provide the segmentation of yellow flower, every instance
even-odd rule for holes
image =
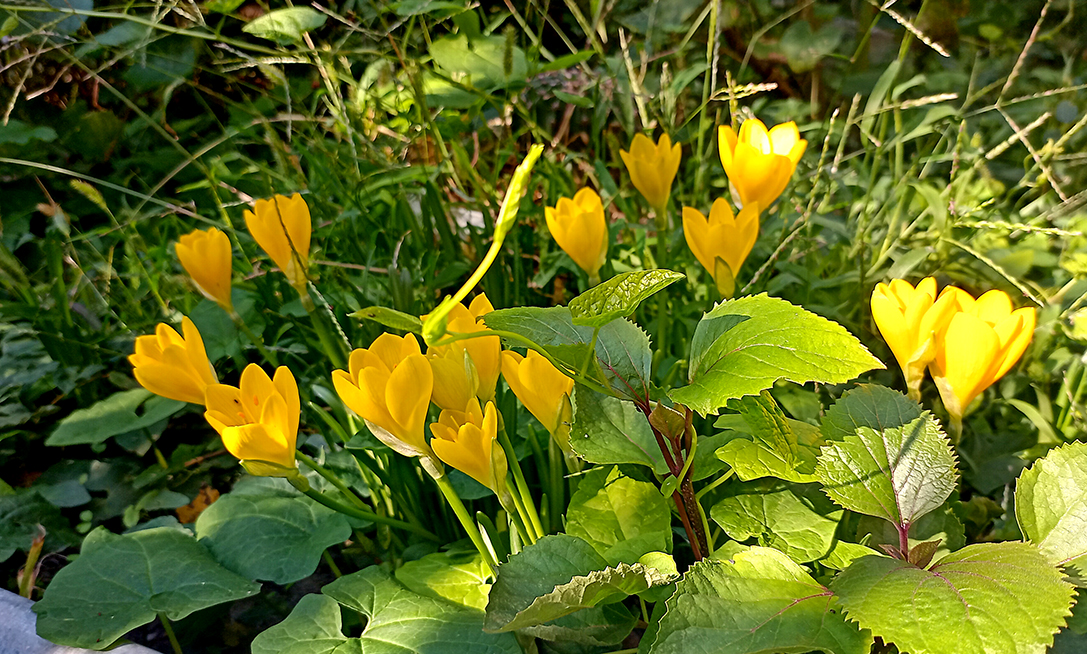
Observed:
[[[962,290],[956,294],[962,309],[951,318],[942,336],[937,336],[935,357],[930,364],[930,370],[954,425],[961,424],[961,419],[970,403],[987,388],[1000,378],[1016,363],[1031,341],[1036,322],[1036,310],[1031,307],[1014,310],[1009,296],[1001,290],[991,290],[975,300]]]
[[[431,397],[434,380],[430,365],[420,351],[418,342],[412,334],[402,337],[386,333],[378,337],[368,349],[360,348],[350,354],[349,371],[335,370],[332,374],[335,389],[345,404],[363,418],[376,437],[396,451],[407,456],[429,456],[431,451],[425,440],[424,424]]]
[[[135,352],[127,358],[134,368],[133,372],[136,379],[145,389],[157,395],[171,399],[203,405],[205,390],[208,386],[219,381],[208,359],[200,333],[188,317],[182,319],[183,337],[165,323],[157,325],[155,334],[138,337],[135,342]]]
[[[487,403],[485,413],[477,399],[472,398],[465,411],[444,410],[436,423],[429,425],[434,438],[430,441],[434,452],[443,462],[467,474],[489,488],[500,494],[505,481],[507,462],[502,446],[495,447],[498,423],[498,414],[492,401]]]
[[[502,372],[507,384],[521,402],[554,437],[564,451],[569,451],[569,422],[571,415],[571,404],[569,396],[573,388],[573,380],[561,372],[546,358],[534,350],[528,350],[526,357],[512,351],[502,351]]]
[[[794,172],[797,164],[806,149],[807,141],[801,139],[795,121],[777,125],[768,131],[763,123],[753,118],[743,122],[738,136],[731,126],[719,126],[719,154],[727,176],[739,197],[740,204],[745,207],[750,203],[757,203],[764,211],[783,192]]]
[[[433,402],[443,409],[463,410],[472,396],[476,396],[482,403],[493,399],[497,380],[501,370],[501,344],[498,336],[460,340],[447,345],[429,347],[427,353],[434,375]],[[467,308],[460,304],[453,306],[447,317],[447,330],[454,333],[470,333],[487,330],[480,318],[495,309],[485,294],[480,294],[473,299]]]
[[[872,314],[877,327],[892,351],[904,374],[910,398],[920,401],[920,388],[926,368],[936,355],[935,340],[944,330],[955,313],[960,310],[959,294],[967,295],[956,287],[946,287],[937,299],[935,278],[929,277],[922,280],[915,288],[904,280],[896,279],[887,284],[881,283],[876,286],[871,297]]]
[[[629,152],[621,150],[620,155],[629,172],[632,183],[654,209],[662,212],[667,206],[671,187],[679,168],[681,157],[681,144],[672,144],[667,134],[662,135],[657,144],[644,134],[636,134],[633,140]]]
[[[250,234],[286,276],[291,284],[303,294],[306,287],[311,231],[311,219],[308,206],[300,194],[295,193],[291,198],[276,194],[273,199],[256,200],[252,211],[246,210],[243,215]]]
[[[230,241],[226,234],[214,227],[205,231],[197,229],[181,237],[176,244],[176,250],[179,261],[204,296],[220,305],[227,312],[232,313],[231,290],[232,257]]]
[[[758,237],[760,204],[754,202],[746,205],[736,217],[727,201],[719,197],[711,207],[709,219],[696,209],[689,207],[683,207],[683,218],[684,234],[689,247],[699,261],[713,277],[719,291],[724,298],[731,298],[734,292],[736,276]]]
[[[594,282],[599,279],[599,270],[605,262],[608,245],[608,231],[601,199],[593,189],[585,188],[577,192],[572,200],[564,197],[559,199],[556,207],[545,207],[545,216],[549,230],[557,243],[589,276]]]
[[[220,435],[226,449],[239,460],[250,474],[261,476],[292,476],[296,473],[295,452],[300,413],[300,402],[296,380],[288,368],[280,366],[271,379],[259,365],[249,364],[241,375],[239,387],[217,384],[209,386],[206,391],[206,419]]]

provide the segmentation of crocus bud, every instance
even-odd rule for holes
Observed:
[[[252,210],[245,210],[244,215],[246,225],[251,235],[298,291],[304,294],[307,282],[307,273],[312,224],[308,205],[299,193],[288,198],[279,194],[270,199],[262,199],[255,202]]]
[[[558,244],[587,274],[594,283],[599,280],[599,271],[606,259],[608,243],[608,231],[601,199],[593,189],[585,188],[577,192],[572,200],[567,198],[560,198],[555,208],[545,207],[545,215],[548,227],[553,237]]]
[[[171,399],[199,404],[204,404],[205,389],[218,381],[214,370],[208,359],[200,333],[188,317],[182,319],[183,337],[165,323],[157,325],[155,334],[137,337],[135,344],[135,352],[127,358],[134,368],[133,373],[138,383],[152,393]]]
[[[226,234],[214,227],[207,230],[195,230],[179,238],[176,247],[177,256],[181,264],[202,294],[219,305],[229,313],[233,313],[231,296],[232,257],[230,240]]]
[[[718,198],[712,206],[708,220],[700,211],[690,207],[683,207],[683,218],[684,234],[688,245],[694,255],[713,277],[717,288],[722,297],[731,298],[735,291],[735,280],[740,268],[750,253],[757,239],[759,226],[759,205],[755,203],[747,204],[736,217],[726,200]]]
[[[668,135],[664,133],[656,144],[644,134],[636,134],[633,140],[629,152],[621,150],[620,154],[635,187],[653,208],[659,211],[666,209],[671,188],[681,161],[681,144],[672,144]]]

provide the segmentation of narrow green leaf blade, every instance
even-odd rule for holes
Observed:
[[[723,302],[702,317],[692,338],[689,385],[670,392],[670,398],[704,415],[714,413],[730,399],[756,394],[772,387],[776,381],[842,383],[866,371],[884,367],[859,341],[841,326],[782,300],[762,294]]]
[[[1080,586],[1087,580],[1087,443],[1074,442],[1052,450],[1022,473],[1016,486],[1015,507],[1017,520],[1023,533],[1054,563],[1063,566],[1076,577]]]
[[[390,328],[408,332],[421,333],[422,329],[422,322],[419,317],[389,308],[378,306],[371,306],[349,314],[349,317],[376,322],[381,325]]]
[[[686,277],[683,274],[663,269],[652,269],[619,274],[574,298],[568,304],[575,325],[587,325],[593,327],[601,327],[615,319],[630,315],[635,311],[642,301],[675,282]]]
[[[926,571],[902,560],[870,555],[856,560],[831,583],[831,588],[839,598],[848,618],[912,654],[1043,654],[1070,612],[1073,587],[1064,581],[1059,570],[1033,545],[1015,542],[974,544],[944,557]]]

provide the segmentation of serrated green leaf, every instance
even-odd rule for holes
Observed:
[[[46,445],[57,446],[100,443],[111,437],[149,427],[181,410],[187,403],[151,395],[149,391],[140,388],[117,393],[84,409],[77,409],[62,420],[46,441]]]
[[[1075,442],[1052,450],[1022,473],[1016,485],[1015,502],[1016,517],[1023,533],[1053,562],[1064,567],[1077,578],[1077,584],[1083,586],[1087,581],[1087,443]]]
[[[295,492],[262,487],[257,493],[234,492],[224,495],[202,512],[196,522],[196,532],[199,539],[225,567],[249,579],[272,581],[278,584],[287,584],[309,576],[317,569],[322,552],[328,547],[351,537],[351,528],[346,518]]]
[[[421,333],[422,329],[422,321],[416,316],[381,306],[372,306],[349,314],[350,317],[362,320],[369,320],[390,328],[408,332]]]
[[[829,554],[835,544],[835,532],[843,512],[810,488],[793,487],[774,481],[743,485],[738,493],[724,498],[712,507],[711,516],[733,540],[740,541],[756,538],[759,545],[776,549],[786,554],[795,561],[803,563],[821,559]]]
[[[800,483],[815,481],[814,471],[818,450],[806,444],[802,446],[796,430],[805,431],[806,441],[816,441],[817,429],[809,425],[788,420],[768,392],[764,391],[760,395],[745,397],[735,403],[735,407],[740,413],[752,438],[733,438],[717,450],[717,457],[732,467],[740,479],[746,481],[770,476]]]
[[[878,517],[907,528],[923,515],[938,508],[955,489],[958,476],[950,444],[931,415],[926,414],[903,426],[876,431],[867,427],[857,428],[856,434],[825,446],[819,459],[816,472],[827,493],[835,502],[852,511]]]
[[[587,542],[612,565],[623,563],[634,564],[649,552],[670,552],[672,547],[671,513],[669,503],[652,483],[639,481],[621,475],[618,467],[610,468],[602,467],[593,469],[581,477],[576,491],[572,497],[566,515],[566,532]]]
[[[1070,613],[1072,586],[1062,580],[1061,572],[1032,545],[1015,542],[974,544],[944,557],[926,570],[894,558],[875,556],[860,558],[831,582],[831,588],[839,598],[847,617],[911,654],[1043,654]]]
[[[958,550],[966,545],[965,527],[947,502],[937,509],[919,518],[910,528],[908,543],[911,548],[923,542],[940,539],[941,543],[938,551],[949,552]],[[867,542],[868,546],[882,553],[881,545],[899,546],[898,532],[894,526],[885,520],[870,516],[861,516],[857,522],[856,540]]]
[[[282,44],[301,42],[304,33],[314,30],[324,25],[327,20],[327,16],[309,7],[288,7],[274,10],[253,20],[242,27],[243,31],[252,35]]]
[[[395,571],[396,579],[409,589],[421,595],[442,599],[483,612],[486,606],[490,587],[490,574],[485,567],[481,556],[477,553],[461,553],[437,552],[406,563]]]
[[[631,402],[603,395],[576,385],[572,397],[574,419],[570,435],[570,445],[577,455],[590,463],[605,464],[619,464],[630,463],[649,466],[659,475],[669,474],[669,470],[645,415]]]
[[[691,347],[689,385],[669,392],[672,399],[704,415],[715,412],[729,400],[755,394],[772,387],[776,381],[842,383],[866,371],[884,367],[859,341],[841,326],[782,300],[764,294],[722,302],[704,316],[696,328]]]
[[[883,386],[864,384],[846,393],[830,407],[822,421],[821,428],[824,438],[828,441],[840,441],[855,434],[858,428],[865,427],[878,431],[903,426],[921,417],[923,411],[919,404],[900,393]]]
[[[574,324],[601,327],[615,319],[630,315],[635,311],[642,301],[675,282],[686,277],[683,274],[663,269],[652,269],[619,274],[574,298],[568,303]]]
[[[776,549],[753,547],[733,554],[733,562],[707,560],[694,564],[678,584],[676,593],[667,601],[667,609],[660,621],[659,630],[649,650],[651,654],[761,654],[770,653],[797,654],[820,650],[829,654],[868,654],[872,640],[872,634],[844,621],[829,590],[812,579],[803,568]]]
[[[80,556],[58,573],[49,585],[42,600],[34,605],[38,634],[54,643],[100,650],[105,648],[130,630],[154,620],[160,612],[172,620],[179,620],[200,609],[250,596],[258,592],[260,586],[228,570],[217,563],[210,553],[185,531],[164,527],[117,536],[100,527],[85,538]]]
[[[627,596],[673,580],[658,569],[639,564],[608,567],[607,562],[585,540],[564,534],[545,536],[500,566],[497,580],[491,590],[484,627],[489,631],[505,631],[541,626],[574,613],[589,611],[599,612],[602,605],[618,602]],[[585,616],[596,622],[595,614]],[[534,632],[544,637],[546,632]]]

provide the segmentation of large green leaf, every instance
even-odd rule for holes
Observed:
[[[217,563],[209,552],[185,531],[166,527],[145,530],[119,536],[100,527],[86,537],[79,557],[59,572],[49,585],[42,600],[35,605],[38,634],[54,643],[101,650],[132,629],[152,621],[160,612],[172,620],[179,620],[200,609],[250,596],[258,592],[260,586],[228,570]]]
[[[84,409],[78,409],[62,420],[46,441],[46,445],[59,446],[101,443],[110,437],[150,427],[156,423],[167,418],[183,408],[186,403],[155,396],[141,388],[117,393]]]
[[[804,433],[808,442],[817,442],[818,430],[812,426],[787,419],[767,390],[758,395],[745,397],[735,403],[735,407],[739,412],[747,426],[750,439],[740,437],[732,438],[717,450],[717,457],[732,467],[740,479],[746,481],[770,476],[800,483],[815,481],[814,471],[818,449],[806,443],[801,444],[797,431]]]
[[[464,76],[464,83],[485,91],[524,81],[528,72],[526,55],[519,47],[507,45],[506,40],[499,36],[476,36],[470,39],[465,33],[443,37],[430,42],[429,52],[436,67],[448,74]]]
[[[265,487],[258,487],[251,491],[237,490],[223,496],[201,513],[196,523],[196,532],[199,539],[225,567],[247,578],[271,581],[280,584],[287,584],[309,576],[317,569],[322,552],[328,547],[351,537],[351,527],[344,516],[320,505],[296,492]]]
[[[1017,520],[1024,535],[1040,548],[1050,560],[1064,567],[1076,577],[1082,586],[1087,578],[1087,443],[1077,442],[1054,449],[1022,473],[1016,486],[1015,505]]]
[[[835,532],[843,512],[812,488],[791,487],[776,481],[743,485],[738,493],[724,498],[712,507],[711,516],[731,538],[741,542],[755,537],[760,545],[780,550],[795,561],[808,562],[823,558],[831,551],[835,542]]]
[[[583,609],[599,611],[601,605],[619,602],[627,596],[672,581],[671,577],[657,569],[640,564],[611,567],[586,541],[569,535],[559,534],[544,537],[512,557],[499,568],[497,580],[491,590],[484,627],[490,631],[508,631],[541,625]]]
[[[621,474],[618,467],[599,467],[591,470],[581,478],[566,513],[566,530],[569,535],[581,538],[592,545],[612,566],[621,563],[634,564],[648,552],[670,552],[672,545],[671,514],[668,501],[652,483],[635,480]]]
[[[799,654],[820,650],[829,654],[868,654],[872,640],[872,634],[844,621],[830,591],[812,579],[802,567],[775,549],[754,547],[734,554],[731,562],[707,560],[694,564],[678,584],[676,593],[667,601],[667,609],[659,624],[659,630],[649,650],[650,654],[766,654],[770,653]]]
[[[569,306],[574,324],[601,327],[615,319],[630,315],[635,311],[642,301],[675,282],[686,277],[683,274],[663,269],[633,271],[617,275],[571,300]]]
[[[243,31],[258,37],[284,44],[301,42],[304,33],[317,29],[326,23],[327,16],[309,7],[300,6],[276,9],[253,20],[242,27]]]
[[[1062,580],[1060,571],[1032,545],[1015,542],[974,544],[943,558],[926,570],[905,561],[881,556],[862,557],[846,569],[831,584],[848,617],[911,654],[1043,654],[1070,612],[1072,587]]]
[[[927,413],[905,425],[877,431],[868,427],[859,427],[854,434],[824,447],[820,456],[816,472],[828,495],[839,504],[853,511],[882,518],[900,526],[908,527],[923,515],[938,508],[955,489],[957,474],[954,457],[950,445],[933,418]]]
[[[861,343],[841,326],[782,300],[763,295],[724,301],[704,316],[696,328],[691,347],[689,385],[669,392],[672,399],[702,414],[714,413],[730,399],[756,394],[772,387],[776,381],[841,383],[882,365]]]
[[[489,572],[485,567],[481,556],[476,552],[437,552],[406,563],[395,571],[396,578],[409,589],[421,595],[447,600],[456,604],[481,611],[485,610],[491,585]]]
[[[649,466],[659,475],[667,475],[669,470],[647,419],[632,402],[606,396],[581,386],[575,386],[573,394],[574,418],[570,436],[570,444],[576,454],[588,462],[600,464],[620,464],[631,463]]]
[[[324,587],[321,595],[306,595],[284,621],[257,636],[252,645],[252,654],[447,654],[451,652],[468,652],[484,654],[519,654],[521,650],[510,634],[489,634],[482,631],[482,616],[480,612],[414,593],[404,587],[379,567],[372,566],[359,572],[342,577]],[[349,638],[342,633],[340,604],[367,617],[367,621],[359,638]]]
[[[44,545],[46,552],[53,552],[68,546],[78,545],[81,539],[71,528],[69,521],[61,514],[57,507],[46,500],[34,490],[22,490],[9,495],[0,495],[0,563],[6,561],[17,550],[28,551],[39,534],[38,524],[45,528],[46,538]]]
[[[865,384],[844,394],[837,402],[830,407],[822,421],[821,428],[826,441],[840,441],[855,434],[858,428],[865,427],[878,431],[903,426],[922,416],[922,409],[919,404],[900,393],[883,386]]]

